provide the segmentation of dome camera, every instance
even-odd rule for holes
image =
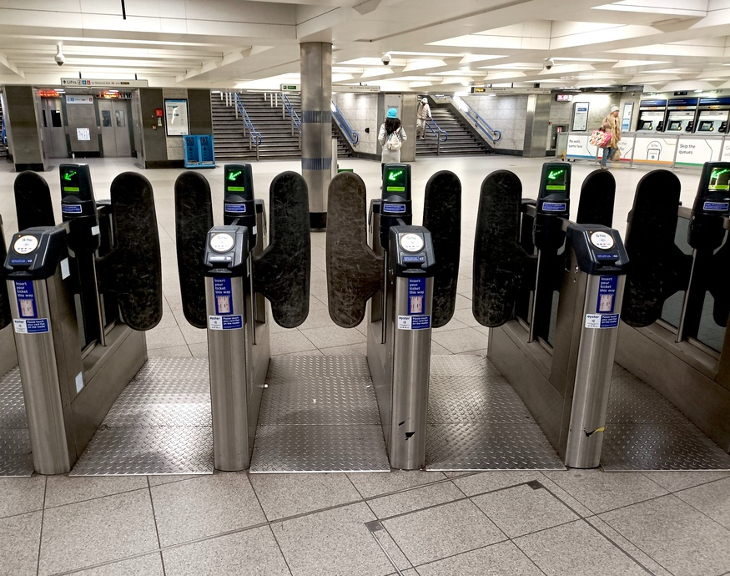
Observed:
[[[546,59],[544,66],[545,69],[549,71],[550,70],[552,69],[555,63],[554,60],[549,58],[550,59]]]
[[[60,66],[63,66],[66,60],[61,50],[61,44],[57,44],[57,54],[55,55],[55,59],[56,63]]]
[[[382,63],[387,66],[390,62],[391,60],[391,56],[389,52],[386,52],[382,57]]]

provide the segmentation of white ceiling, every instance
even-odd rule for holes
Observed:
[[[0,84],[60,85],[60,77],[131,79],[148,79],[151,86],[270,88],[299,80],[299,42],[320,41],[333,43],[333,82],[378,84],[385,90],[451,91],[484,84],[554,87],[577,87],[645,84],[652,90],[669,90],[730,88],[730,0],[624,0],[608,4],[593,0],[284,0],[278,2],[219,0],[0,0]],[[60,42],[67,63],[60,69],[53,59]],[[390,66],[384,66],[380,59],[386,51],[392,55]],[[551,70],[543,67],[547,58],[555,60]]]

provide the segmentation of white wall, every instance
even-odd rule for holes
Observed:
[[[378,94],[374,93],[335,93],[334,98],[335,102],[351,128],[359,134],[359,142],[355,149],[358,153],[377,154],[377,136],[380,124],[377,117],[377,108]],[[370,128],[370,134],[365,133],[365,128]]]
[[[461,97],[481,115],[491,127],[502,132],[502,139],[492,145],[497,149],[518,150],[522,151],[524,147],[528,96],[522,95],[491,96],[487,95],[470,95]]]

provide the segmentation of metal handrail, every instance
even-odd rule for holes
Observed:
[[[301,135],[301,121],[294,107],[291,103],[286,93],[281,93],[282,103],[282,117],[286,118],[287,113],[291,118],[292,132],[293,137],[295,128]]]
[[[246,111],[242,101],[237,93],[233,93],[233,102],[235,103],[236,113],[236,118],[240,115],[243,121],[243,132],[245,137],[248,130],[249,138],[249,151],[255,146],[256,148],[256,159],[259,160],[259,147],[263,139],[262,134],[256,130]]]
[[[486,136],[489,139],[493,142],[497,142],[501,139],[502,135],[501,131],[495,129],[490,126],[483,117],[480,116],[474,108],[469,105],[466,101],[460,98],[460,103],[462,103],[468,108],[466,115],[473,122],[475,127],[483,132]]]
[[[348,140],[352,147],[357,146],[359,139],[359,134],[352,129],[334,101],[331,101],[331,109],[333,116],[333,118],[342,132]]]
[[[430,117],[426,119],[425,125],[437,139],[437,155],[440,155],[440,151],[441,143],[447,141],[448,137],[448,133],[440,127],[437,123],[433,118]]]
[[[3,115],[0,127],[0,144],[7,147],[7,136],[6,132],[5,119]]]

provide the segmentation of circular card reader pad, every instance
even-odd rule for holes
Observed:
[[[211,249],[217,252],[222,253],[229,252],[233,247],[235,243],[233,236],[227,233],[218,233],[213,235],[210,239],[209,244]]]
[[[14,251],[19,254],[25,255],[33,252],[37,248],[39,243],[37,237],[30,235],[20,236],[15,242],[13,246]]]
[[[607,250],[613,248],[615,244],[613,237],[609,234],[605,232],[599,231],[595,231],[590,236],[590,240],[593,245],[597,248],[603,250]]]
[[[424,247],[424,241],[422,237],[416,234],[411,233],[407,233],[401,237],[400,241],[400,245],[403,250],[410,252],[416,252],[421,251]]]

